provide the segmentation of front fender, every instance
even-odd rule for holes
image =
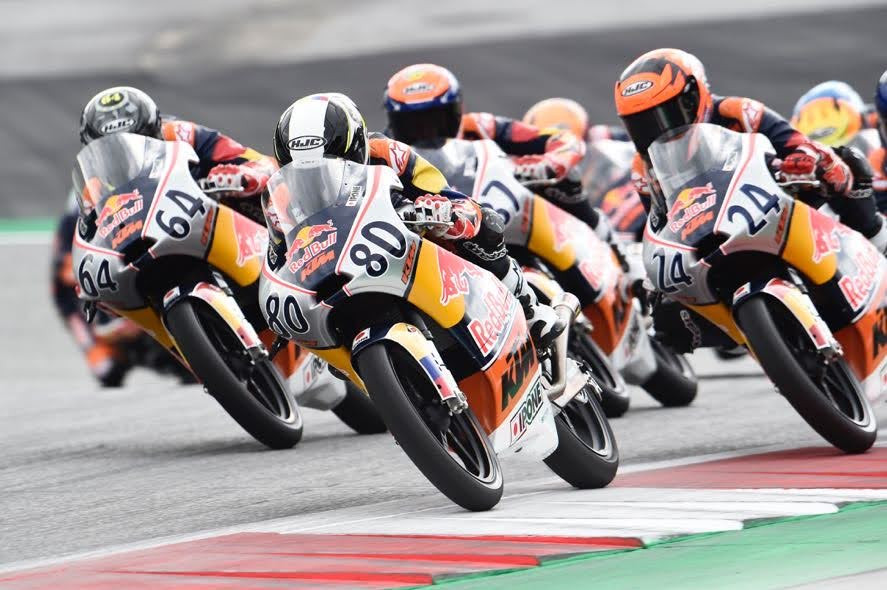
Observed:
[[[467,405],[467,401],[452,374],[443,362],[434,344],[427,339],[417,327],[403,322],[387,326],[376,326],[362,330],[355,336],[352,346],[352,358],[371,345],[383,341],[390,342],[399,346],[416,360],[428,377],[436,386],[441,399],[454,411],[464,409]]]
[[[795,317],[817,349],[827,353],[840,354],[841,348],[828,326],[820,316],[810,297],[799,289],[796,284],[780,278],[774,278],[767,281],[757,281],[746,283],[738,288],[734,293],[732,308],[737,309],[746,300],[754,295],[763,294],[782,305]]]
[[[264,347],[255,330],[246,318],[234,298],[217,285],[204,281],[200,281],[187,286],[183,285],[174,287],[165,294],[162,300],[164,315],[164,322],[166,322],[166,312],[179,301],[188,298],[199,300],[205,303],[217,313],[244,345],[247,350],[263,352]]]

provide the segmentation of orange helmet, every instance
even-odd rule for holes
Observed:
[[[384,104],[388,117],[388,131],[394,139],[410,144],[427,140],[455,137],[460,127],[462,114],[462,97],[459,83],[454,74],[445,68],[432,64],[415,64],[398,71],[389,79],[384,96]]]
[[[652,142],[665,132],[687,125],[708,121],[712,110],[712,99],[704,69],[700,61],[693,55],[677,49],[658,49],[640,56],[623,72],[616,84],[614,94],[616,109],[638,152],[644,155]]]
[[[565,98],[549,98],[536,103],[524,115],[522,122],[541,128],[557,127],[567,129],[571,131],[580,138],[584,138],[588,130],[589,124],[589,118],[587,112],[580,104],[573,100]]]

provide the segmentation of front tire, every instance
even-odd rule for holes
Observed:
[[[434,486],[455,503],[469,511],[488,511],[500,501],[503,491],[503,478],[498,459],[486,434],[469,407],[458,414],[450,416],[439,400],[437,389],[411,355],[396,345],[380,342],[368,346],[356,357],[356,366],[376,407],[395,439],[416,466]],[[441,423],[446,423],[446,429],[440,429]]]
[[[641,386],[645,391],[665,407],[682,407],[690,405],[695,399],[698,391],[698,380],[691,366],[684,356],[675,352],[654,337],[650,337],[650,341],[656,362],[656,371]]]
[[[622,417],[629,408],[630,404],[630,396],[624,381],[613,366],[609,359],[596,344],[583,326],[574,324],[570,334],[568,348],[571,356],[582,360],[589,368],[593,376],[601,387],[602,391],[600,404],[608,418]]]
[[[858,380],[841,357],[825,365],[803,329],[792,315],[769,304],[765,295],[754,295],[733,311],[751,349],[765,372],[782,394],[807,423],[828,442],[847,453],[863,453],[874,444],[877,434],[877,425],[869,400],[864,394]],[[819,371],[820,375],[814,377],[810,374]]]
[[[558,437],[558,445],[555,451],[545,459],[546,465],[565,481],[577,488],[588,489],[605,487],[615,478],[619,462],[619,455],[615,437],[595,393],[587,386],[582,392],[571,400],[555,417]]]
[[[266,357],[251,362],[247,351],[225,322],[207,306],[186,299],[176,304],[166,312],[167,326],[183,355],[210,393],[236,422],[258,441],[273,449],[292,448],[302,437],[302,418],[297,405],[273,363]]]

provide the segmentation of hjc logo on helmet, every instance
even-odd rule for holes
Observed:
[[[630,84],[623,89],[621,93],[622,97],[627,97],[635,95],[645,91],[653,86],[653,82],[648,80],[642,80]]]
[[[423,93],[432,91],[436,87],[432,84],[427,82],[417,82],[408,86],[403,89],[403,95],[409,95]]]
[[[323,137],[312,135],[298,136],[287,143],[288,150],[308,150],[323,146],[326,143]]]
[[[103,134],[115,133],[131,127],[135,124],[135,120],[131,118],[123,118],[121,119],[115,119],[106,123],[101,126],[100,131]]]

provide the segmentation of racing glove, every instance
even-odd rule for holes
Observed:
[[[205,179],[201,180],[199,184],[204,191],[220,198],[227,197],[249,197],[254,196],[262,191],[270,178],[268,171],[262,169],[253,162],[242,164],[220,164],[212,168]]]
[[[430,224],[428,231],[434,236],[450,240],[459,240],[470,239],[476,236],[479,230],[481,217],[480,207],[470,199],[451,200],[439,194],[426,194],[417,198],[414,203],[415,218],[417,222]]]
[[[875,173],[873,168],[864,154],[858,149],[854,147],[842,146],[835,148],[835,152],[845,164],[846,163],[852,173],[853,181],[851,190],[849,194],[850,198],[861,199],[869,198],[873,189],[873,180]]]
[[[828,195],[848,195],[853,183],[853,175],[849,167],[829,147],[813,142],[805,142],[800,145],[781,162],[780,170],[784,179],[788,181],[812,181],[819,179],[825,184]]]
[[[528,155],[515,158],[515,177],[523,184],[531,186],[547,198],[553,201],[567,204],[578,202],[582,197],[582,187],[580,173],[576,166],[569,166],[548,154],[543,155]]]

